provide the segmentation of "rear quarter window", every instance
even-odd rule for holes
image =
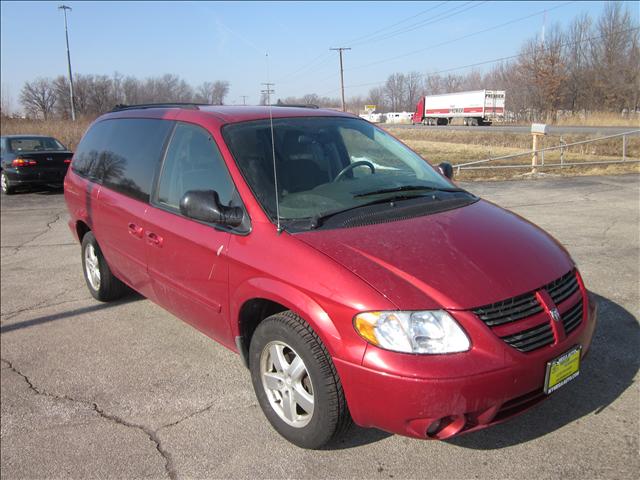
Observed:
[[[76,151],[72,168],[77,174],[86,177],[114,190],[142,201],[148,201],[155,172],[161,158],[165,144],[174,122],[155,119],[112,119],[99,122],[93,125],[83,138]]]

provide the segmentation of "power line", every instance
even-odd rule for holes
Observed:
[[[393,37],[419,29],[429,25],[432,25],[446,19],[460,14],[487,3],[487,1],[476,2],[468,1],[462,5],[456,6],[437,15],[432,18],[427,19],[408,26],[368,40],[359,42],[355,42],[351,45],[357,46],[366,43],[373,43],[388,39]],[[471,7],[467,5],[472,4]]]
[[[370,33],[357,37],[349,42],[344,42],[348,44],[355,42],[371,36],[374,36],[383,31],[413,19],[437,8],[451,0],[445,0],[437,5],[394,23],[394,24],[388,26]],[[280,80],[288,80],[292,77],[299,76],[298,73],[305,70],[315,64],[322,59],[326,60],[319,63],[324,64],[328,58],[328,53],[323,53],[307,63],[284,76],[277,82],[284,83]]]
[[[513,55],[499,58],[451,68],[446,69],[421,75],[425,77],[454,71],[504,61],[511,60],[523,56],[523,53]],[[587,38],[578,41],[562,43],[557,47],[562,48],[600,39],[609,34],[609,33],[601,35]],[[349,85],[345,86],[345,88],[354,88],[366,86],[380,85],[386,82],[386,80],[371,82],[361,84]],[[640,26],[627,29],[614,33],[620,34],[636,30],[640,30]],[[323,96],[335,91],[335,88],[320,95]]]
[[[311,73],[311,72],[300,73],[313,66],[317,67],[326,63],[330,59],[330,55],[326,52],[320,55],[310,62],[299,68],[287,75],[283,76],[281,80],[278,80],[279,83],[291,83],[291,79],[301,76],[301,75]],[[311,71],[317,71],[317,68],[315,68]]]
[[[413,20],[419,16],[434,10],[445,4],[451,0],[445,0],[435,6],[417,13],[411,16],[405,18],[386,27],[384,27],[368,34],[363,35],[355,38],[345,43],[354,44],[368,37],[372,37],[384,31],[394,27],[403,23],[410,20]]]
[[[339,47],[335,48],[330,48],[331,51],[339,51],[340,73],[341,93],[342,107],[342,111],[346,111],[345,97],[344,92],[344,76],[343,71],[344,73],[343,64],[343,51],[350,50],[352,49],[348,47]]]
[[[572,0],[556,6],[552,8],[543,10],[521,17],[485,29],[461,36],[456,38],[423,48],[399,55],[357,66],[346,69],[348,71],[355,70],[393,61],[420,53],[465,39],[513,24],[568,5],[576,1]]]

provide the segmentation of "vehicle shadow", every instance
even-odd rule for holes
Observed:
[[[0,333],[5,334],[12,331],[36,326],[54,321],[89,313],[145,299],[144,297],[136,292],[131,291],[127,296],[117,301],[106,303],[100,303],[67,311],[56,313],[14,323],[3,324],[0,328]]]
[[[62,185],[47,185],[40,187],[34,187],[28,192],[40,195],[60,195],[64,193],[64,189]]]
[[[374,428],[363,428],[353,424],[346,433],[340,439],[329,444],[320,450],[325,450],[330,451],[347,449],[362,446],[380,441],[393,435],[393,434]]]
[[[581,367],[580,376],[556,392],[547,401],[518,417],[496,426],[448,440],[447,443],[466,448],[484,450],[498,449],[530,441],[550,433],[568,424],[588,415],[598,415],[610,405],[626,390],[631,386],[640,366],[640,360],[637,354],[637,348],[640,338],[640,329],[637,319],[623,307],[599,295],[594,295],[598,305],[598,322],[590,350]]]

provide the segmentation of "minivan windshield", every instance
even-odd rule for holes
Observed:
[[[339,117],[306,117],[302,118],[280,118],[272,120],[280,215],[283,220],[297,220],[318,217],[355,208],[388,199],[411,198],[441,190],[448,191],[460,191],[431,167],[421,157],[379,128],[360,119]],[[223,130],[223,135],[244,177],[267,213],[274,219],[276,212],[270,120],[260,120],[226,125]]]

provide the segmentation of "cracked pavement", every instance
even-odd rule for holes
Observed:
[[[54,190],[1,196],[1,263],[0,368],[1,390],[0,466],[3,478],[358,478],[465,478],[469,477],[512,478],[635,478],[639,469],[639,390],[637,385],[640,305],[640,175],[615,177],[544,178],[537,180],[465,184],[466,188],[525,217],[549,231],[567,247],[578,264],[588,287],[599,297],[600,318],[593,346],[579,377],[540,406],[504,424],[446,442],[420,441],[354,427],[349,438],[335,450],[305,451],[286,443],[269,425],[256,403],[249,376],[237,356],[136,294],[114,304],[96,303],[87,291],[82,276],[79,249],[68,229],[63,196]]]

